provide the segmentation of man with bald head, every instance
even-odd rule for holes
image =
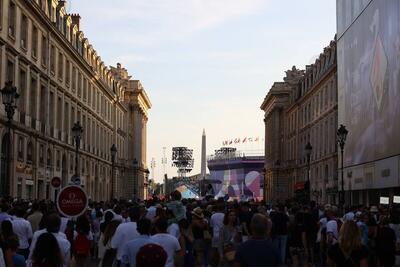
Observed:
[[[250,239],[240,245],[236,252],[235,259],[235,267],[248,267],[283,266],[280,257],[279,253],[268,238],[267,234],[269,231],[269,227],[268,218],[264,215],[257,213],[252,217],[250,226],[252,235]]]

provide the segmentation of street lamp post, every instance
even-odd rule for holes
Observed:
[[[73,125],[72,130],[73,136],[75,143],[75,177],[79,177],[79,150],[82,132],[83,132],[83,129],[80,123],[80,121],[78,121]]]
[[[337,132],[338,143],[341,150],[341,187],[340,200],[340,204],[342,207],[343,209],[344,205],[344,161],[343,157],[344,153],[344,148],[348,132],[348,131],[345,126],[341,124]]]
[[[311,155],[313,147],[312,146],[310,142],[308,142],[305,147],[305,150],[307,158],[307,188],[307,199],[309,203],[311,199],[310,195],[311,193],[310,175],[310,167]]]
[[[5,82],[5,87],[2,89],[0,91],[2,95],[2,100],[5,107],[5,111],[7,116],[7,120],[8,136],[7,144],[1,144],[7,146],[6,151],[7,149],[6,161],[7,175],[5,175],[4,180],[1,184],[1,192],[3,196],[9,195],[9,184],[12,179],[11,166],[11,155],[12,151],[11,146],[11,130],[12,122],[15,111],[17,99],[19,98],[19,94],[17,92],[17,88],[12,85],[12,81]]]
[[[111,155],[112,168],[111,173],[111,190],[110,199],[111,201],[115,198],[114,197],[115,176],[114,170],[115,166],[115,160],[117,152],[117,148],[116,148],[115,144],[113,144],[110,149]]]
[[[138,162],[136,158],[135,157],[133,161],[134,171],[134,186],[133,190],[134,200],[135,202],[137,198],[137,194],[138,178]]]

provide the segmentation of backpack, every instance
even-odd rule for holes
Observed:
[[[89,256],[90,254],[91,245],[89,240],[85,234],[79,233],[74,242],[75,255],[77,256],[84,257]]]

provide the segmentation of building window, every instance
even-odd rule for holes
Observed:
[[[75,92],[76,88],[76,69],[73,65],[72,70],[72,91]]]
[[[58,77],[59,79],[63,79],[63,57],[62,53],[59,53],[58,56]]]
[[[42,60],[42,64],[43,66],[47,66],[47,38],[43,35],[42,34],[41,54]]]
[[[18,160],[20,161],[24,161],[24,141],[23,137],[19,137],[18,140]]]
[[[39,163],[42,167],[44,164],[44,146],[41,144],[39,147]]]
[[[47,166],[50,167],[52,166],[52,156],[50,148],[47,150]]]
[[[33,147],[32,142],[29,142],[27,146],[27,161],[28,163],[32,163],[33,161],[33,157],[32,155],[33,151]]]
[[[26,51],[27,46],[28,32],[28,21],[27,17],[23,14],[22,13],[21,22],[21,30],[20,28],[21,34],[21,39],[20,41],[22,49],[23,47]]]
[[[58,171],[60,168],[60,152],[58,149],[56,152],[56,167]]]
[[[70,171],[72,172],[74,168],[74,159],[72,153],[70,156]]]
[[[66,60],[66,73],[65,80],[67,85],[69,85],[70,81],[70,64],[69,60]]]
[[[78,86],[77,84],[78,97],[81,97],[82,85],[82,75],[79,71],[78,73]]]
[[[18,101],[18,109],[21,113],[25,113],[26,111],[25,107],[26,93],[26,72],[24,69],[20,69],[19,76],[19,91],[20,95]]]
[[[6,80],[9,81],[14,81],[14,62],[10,60],[7,60],[7,67]]]
[[[15,38],[15,34],[16,18],[16,7],[13,1],[10,1],[9,4],[8,21],[9,26],[8,28],[8,32],[9,36]]]
[[[32,57],[36,58],[37,56],[38,40],[38,29],[33,24],[32,33]]]
[[[55,73],[55,69],[56,55],[56,50],[54,45],[51,45],[51,49],[50,64],[50,69],[53,74]]]
[[[30,94],[31,97],[30,98],[29,105],[30,103],[30,114],[32,118],[32,120],[36,120],[37,116],[36,117],[37,111],[37,104],[36,106],[37,100],[37,82],[36,78],[32,77],[31,79]]]
[[[87,95],[87,85],[88,81],[85,79],[83,79],[83,100],[86,101]]]

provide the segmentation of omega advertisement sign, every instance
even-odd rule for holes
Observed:
[[[85,212],[87,208],[88,204],[88,199],[86,194],[84,190],[79,186],[72,185],[63,188],[58,195],[57,200],[57,206],[60,213],[65,216],[70,218],[79,216]]]

